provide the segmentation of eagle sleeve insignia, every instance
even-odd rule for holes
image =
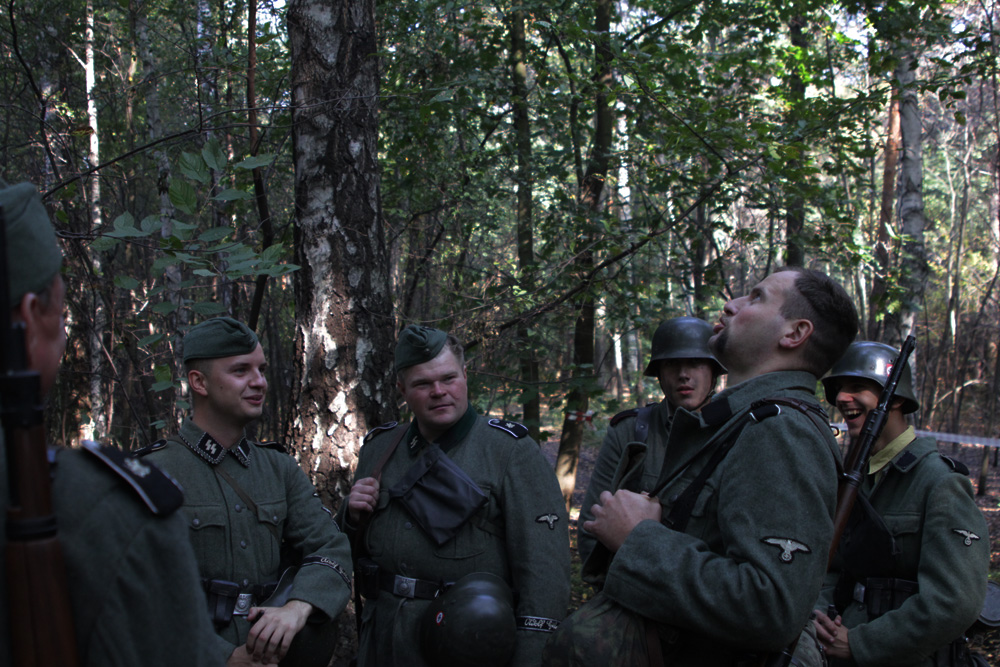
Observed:
[[[806,545],[791,538],[770,537],[761,539],[763,542],[781,548],[780,560],[784,563],[792,563],[795,553],[800,551],[807,554],[811,553],[811,549]]]

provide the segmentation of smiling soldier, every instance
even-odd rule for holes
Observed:
[[[346,533],[352,534],[358,583],[366,600],[363,610],[358,665],[362,667],[440,665],[488,667],[503,665],[538,665],[543,644],[564,615],[569,597],[569,556],[567,516],[553,470],[521,423],[478,416],[469,403],[464,351],[456,337],[434,328],[410,325],[401,332],[395,351],[397,388],[414,416],[412,424],[386,424],[365,437],[351,493],[337,516]]]
[[[183,338],[183,353],[192,400],[192,415],[182,423],[179,433],[140,452],[171,473],[184,487],[189,530],[220,644],[237,654],[245,653],[256,661],[291,666],[328,664],[336,639],[334,620],[350,598],[351,576],[350,546],[300,467],[275,443],[260,443],[248,437],[245,428],[261,415],[268,385],[265,375],[266,357],[256,335],[244,323],[224,316],[199,323]]]
[[[990,550],[985,519],[975,503],[967,467],[938,453],[935,439],[917,436],[905,417],[919,409],[909,365],[905,366],[882,432],[874,445],[857,500],[823,590],[814,622],[817,638],[832,666],[904,665],[914,667],[967,664],[958,660],[965,648],[964,633],[978,617],[985,596]],[[827,401],[836,407],[845,419],[851,440],[857,439],[869,413],[876,407],[898,351],[880,342],[855,342],[823,380]],[[833,619],[826,613],[831,604],[838,610]]]

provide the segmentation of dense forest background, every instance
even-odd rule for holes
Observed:
[[[897,343],[910,332],[919,340],[914,360],[922,428],[996,436],[1000,379],[1000,97],[995,2],[813,1],[578,0],[481,3],[431,0],[398,3],[249,0],[6,0],[0,24],[0,176],[9,181],[31,180],[44,194],[64,246],[71,342],[47,419],[62,442],[94,437],[135,449],[171,430],[187,407],[177,335],[205,317],[227,313],[250,322],[262,336],[269,359],[270,397],[260,436],[285,440],[331,504],[344,494],[364,432],[399,413],[390,366],[393,340],[401,326],[415,321],[450,329],[467,342],[474,404],[481,410],[522,420],[541,438],[560,438],[558,472],[568,498],[584,433],[619,409],[660,398],[654,381],[642,377],[652,332],[661,319],[692,314],[713,321],[725,302],[783,263],[813,266],[837,276],[857,300],[866,338]]]

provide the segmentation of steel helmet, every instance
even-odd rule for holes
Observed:
[[[827,401],[832,405],[836,405],[836,396],[839,386],[839,380],[852,377],[869,379],[884,387],[889,375],[893,363],[898,355],[898,350],[886,344],[868,341],[853,342],[842,357],[836,362],[828,375],[822,379]],[[908,363],[903,371],[896,389],[895,396],[904,400],[902,410],[904,414],[915,412],[920,406],[913,389],[911,368]]]
[[[727,371],[710,350],[708,343],[713,327],[706,321],[692,317],[677,317],[663,322],[658,326],[653,336],[650,360],[644,372],[645,376],[658,377],[658,362],[662,360],[675,359],[704,359],[712,362],[716,375],[723,374]]]
[[[516,631],[512,592],[507,584],[499,577],[490,573],[480,572],[467,575],[448,588],[429,604],[422,617],[420,627],[420,645],[425,661],[431,665],[446,665],[450,667],[500,667],[507,664],[515,651]]]

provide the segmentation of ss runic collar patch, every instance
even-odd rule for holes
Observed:
[[[784,563],[790,563],[793,561],[795,552],[811,553],[811,549],[806,545],[791,538],[770,537],[760,540],[765,543],[781,548],[780,560]]]

